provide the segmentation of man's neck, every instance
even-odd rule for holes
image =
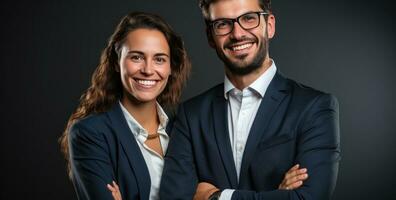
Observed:
[[[237,89],[242,90],[250,85],[256,80],[264,73],[266,72],[268,68],[272,65],[272,63],[271,59],[267,58],[263,63],[261,67],[256,70],[255,70],[250,73],[245,75],[241,75],[235,74],[230,71],[226,68],[225,72],[228,78],[231,82]]]

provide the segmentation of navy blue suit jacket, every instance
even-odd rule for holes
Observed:
[[[111,193],[107,188],[106,185],[114,180],[119,185],[123,200],[149,199],[150,188],[151,184],[149,172],[142,154],[121,110],[120,106],[118,102],[107,112],[89,116],[75,123],[71,128],[69,140],[71,168],[72,172],[72,181],[79,199],[106,200],[113,200]]]
[[[209,182],[221,189],[236,189],[231,199],[330,199],[336,184],[340,154],[338,102],[333,96],[304,86],[283,77],[278,71],[270,84],[263,98],[252,126],[247,141],[242,162],[239,181],[238,181],[230,143],[227,119],[227,103],[224,97],[224,85],[221,84],[194,98],[180,105],[176,120],[173,126],[172,134],[165,159],[165,163],[160,191],[161,200],[168,199],[192,199],[198,182]],[[297,163],[308,169],[309,177],[300,188],[293,190],[277,190],[287,170]]]

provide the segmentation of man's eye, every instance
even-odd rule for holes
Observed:
[[[243,16],[242,19],[244,22],[251,22],[256,20],[256,17],[251,15],[246,15],[248,16]]]
[[[229,23],[226,21],[219,21],[215,24],[215,28],[217,29],[221,29],[228,28],[229,27]]]

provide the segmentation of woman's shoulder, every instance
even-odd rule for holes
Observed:
[[[73,124],[70,129],[70,133],[73,134],[77,134],[77,133],[81,134],[89,132],[90,134],[99,132],[100,130],[104,130],[106,124],[108,124],[108,119],[106,116],[106,112],[104,113],[91,114],[83,118],[76,120]]]

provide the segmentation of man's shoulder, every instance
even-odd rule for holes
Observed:
[[[289,82],[289,86],[290,84],[292,88],[294,93],[297,94],[311,96],[315,96],[324,94],[326,93],[322,91],[310,86],[304,84],[291,79],[287,79]]]
[[[286,76],[281,72],[277,71],[269,86],[268,90],[273,91],[281,91],[285,92],[294,96],[310,97],[325,94],[324,92],[302,83],[290,78]]]
[[[319,99],[323,100],[330,101],[338,102],[337,98],[333,95],[324,91],[316,89],[316,88],[303,84],[294,80],[290,79],[287,78],[288,83],[291,88],[293,98],[294,102],[296,102],[300,105],[310,104],[319,100]]]

